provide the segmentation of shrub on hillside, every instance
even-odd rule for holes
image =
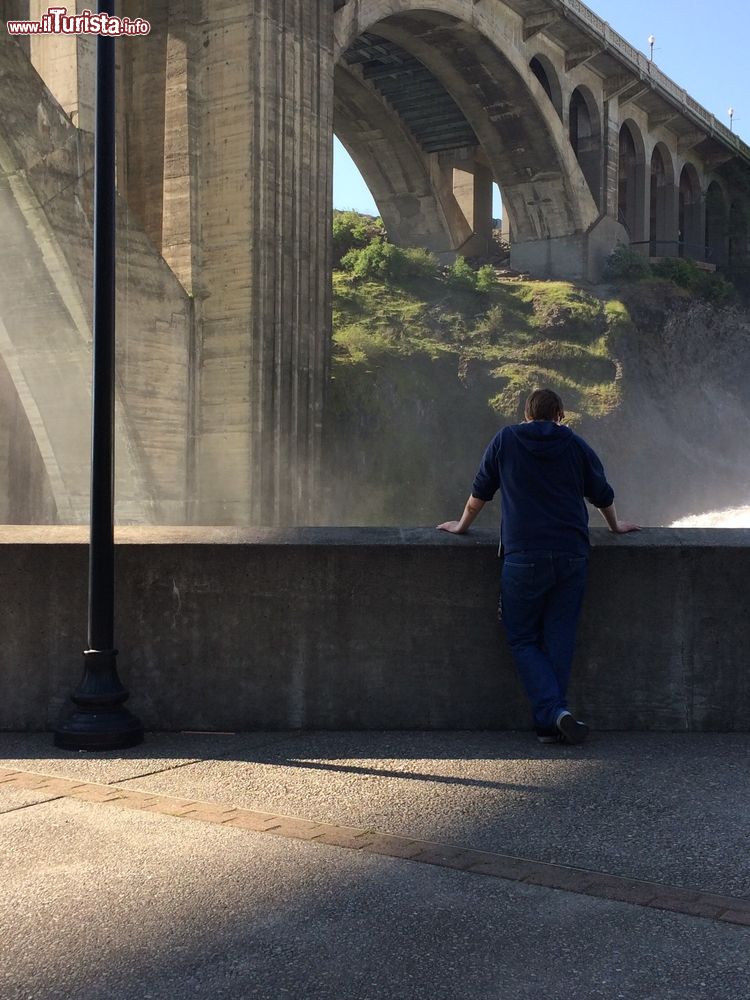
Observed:
[[[646,258],[626,244],[619,243],[607,259],[604,276],[608,280],[623,280],[632,281],[649,277],[652,273],[650,265]]]
[[[707,300],[719,305],[727,304],[733,299],[735,294],[733,286],[719,273],[702,270],[693,260],[678,258],[666,258],[652,266],[655,276],[672,281],[677,285]]]
[[[446,283],[451,289],[466,291],[485,293],[489,292],[495,283],[496,276],[494,269],[491,265],[485,265],[476,270],[460,255],[448,270],[446,277]]]
[[[385,237],[385,229],[381,219],[363,215],[354,211],[336,211],[333,218],[333,249],[334,267],[340,266],[341,260],[350,250],[357,248],[363,248],[376,239]]]
[[[394,283],[417,279],[427,279],[435,277],[437,272],[437,261],[433,254],[423,249],[409,248],[402,248],[390,243],[380,236],[364,247],[352,249],[341,258],[341,267],[358,280],[373,280]]]
[[[476,291],[476,273],[463,256],[458,256],[453,264],[448,270],[446,276],[446,282],[449,287],[457,290],[472,291]]]
[[[481,293],[488,293],[496,283],[496,273],[493,267],[488,264],[480,267],[476,273],[476,290]]]

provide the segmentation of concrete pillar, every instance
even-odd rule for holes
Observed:
[[[467,256],[487,254],[492,236],[492,195],[493,177],[487,166],[473,159],[460,162],[453,166],[453,193],[473,235],[461,250]]]
[[[626,177],[626,219],[619,219],[627,226],[632,243],[636,244],[635,248],[645,256],[649,256],[650,206],[650,194],[651,176],[646,163],[638,159],[632,166]]]
[[[200,33],[201,0],[171,0],[168,7],[165,59],[166,67],[166,86],[164,100],[163,176],[161,242],[162,255],[188,292],[194,295],[200,258],[198,231],[198,168],[200,117],[200,104],[198,87],[202,37]]]
[[[669,241],[670,245],[666,247],[664,255],[674,257],[681,255],[680,243],[682,239],[680,225],[680,208],[679,185],[672,180],[667,185],[663,196],[664,202],[663,208],[664,212],[665,239]]]
[[[148,36],[119,40],[117,44],[118,57],[123,61],[121,104],[124,116],[124,134],[118,135],[123,141],[120,156],[122,163],[120,171],[121,193],[158,251],[163,249],[165,145],[165,104],[167,73],[167,46],[168,0],[153,0],[148,9],[151,32]],[[122,12],[131,17],[143,16],[143,7],[134,0],[125,0]]]
[[[681,256],[697,259],[703,259],[705,255],[705,235],[706,229],[705,202],[699,191],[686,190],[680,197],[679,206],[679,225],[681,245]]]
[[[50,91],[76,126],[92,133],[94,129],[95,64],[95,37],[90,35],[49,34],[30,37],[30,56],[32,63]],[[21,16],[38,22],[52,4],[46,0],[29,0],[28,15],[24,12]],[[92,4],[86,0],[70,0],[66,5],[69,16],[92,8]]]
[[[618,221],[619,143],[619,132],[620,128],[618,102],[616,101],[604,101],[602,119],[602,159],[603,181],[602,212],[613,219]]]
[[[650,251],[653,256],[660,257],[676,256],[678,252],[679,208],[679,189],[675,182],[674,164],[670,152],[659,142],[653,149],[650,160],[649,213],[649,229]]]
[[[469,225],[473,231],[474,208],[474,179],[471,164],[462,164],[453,166],[453,193]]]
[[[254,0],[249,13],[246,0],[204,0],[199,155],[196,160],[202,261],[197,295],[203,299],[197,485],[201,518],[216,523],[288,524],[315,521],[319,474],[322,412],[330,339],[331,192],[333,117],[333,6],[300,0]]]
[[[492,204],[493,194],[493,176],[489,169],[481,164],[477,164],[474,173],[474,226],[475,232],[489,243],[492,236],[493,222]]]
[[[11,20],[30,20],[30,0],[0,0],[0,17],[4,23]],[[23,36],[16,36],[16,42],[22,49],[28,58],[30,55],[30,38]],[[1,26],[5,29],[5,23]]]

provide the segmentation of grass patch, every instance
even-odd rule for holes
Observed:
[[[424,370],[420,375],[420,386],[410,385],[410,359],[448,360],[455,372],[453,384],[446,385],[444,371],[434,388],[441,393],[483,393],[483,404],[492,414],[511,420],[518,418],[521,399],[537,386],[546,385],[561,393],[572,414],[599,416],[617,405],[618,391],[614,384],[615,367],[610,349],[611,335],[627,328],[631,321],[627,306],[619,300],[602,300],[571,283],[559,281],[494,280],[477,289],[455,278],[455,268],[429,275],[414,275],[395,282],[357,279],[345,271],[333,272],[334,322],[333,372],[335,379],[354,378],[357,367],[362,375],[387,367],[393,380],[400,363],[405,368],[398,374],[399,391],[416,395],[426,391]]]

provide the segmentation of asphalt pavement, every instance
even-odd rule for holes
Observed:
[[[594,734],[584,747],[539,746],[529,733],[322,732],[150,735],[141,747],[107,756],[54,750],[49,734],[0,734],[0,921],[2,940],[1,1000],[129,1000],[137,998],[319,998],[327,1000],[563,1000],[600,997],[609,1000],[746,1000],[750,993],[750,736],[743,734]]]

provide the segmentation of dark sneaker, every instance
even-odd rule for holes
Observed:
[[[556,727],[564,742],[574,745],[581,744],[587,738],[589,730],[586,724],[575,719],[573,715],[569,712],[564,712],[557,718]]]
[[[561,734],[556,727],[546,727],[542,728],[537,728],[536,731],[537,741],[541,744],[555,744],[561,742],[562,738]]]

